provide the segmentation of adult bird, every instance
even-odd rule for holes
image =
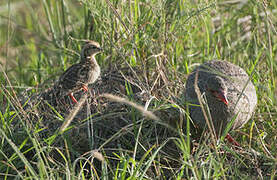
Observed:
[[[238,66],[226,61],[213,60],[202,64],[195,69],[189,76],[186,83],[185,98],[189,105],[189,110],[190,116],[194,123],[200,127],[204,128],[207,124],[207,120],[205,119],[204,114],[200,106],[199,99],[208,107],[206,113],[209,120],[209,116],[212,124],[211,126],[217,136],[221,135],[227,126],[228,123],[232,122],[231,130],[241,128],[251,117],[254,111],[257,101],[256,91],[255,88],[246,72]],[[226,138],[232,143],[239,146],[237,142],[233,140],[231,136],[227,134]],[[197,95],[196,83],[200,91],[200,99]]]
[[[82,89],[85,91],[88,91],[88,85],[94,83],[100,75],[100,68],[95,58],[96,54],[100,53],[102,50],[100,46],[97,42],[91,41],[87,41],[83,47],[81,51],[81,59],[79,63],[75,64],[70,67],[60,76],[58,81],[56,82],[54,86],[54,90],[58,93],[55,95],[59,98],[66,96],[70,96],[72,100],[76,103],[78,102],[74,96],[72,95]]]

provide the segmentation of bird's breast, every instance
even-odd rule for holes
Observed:
[[[89,74],[88,83],[88,84],[92,84],[93,83],[97,80],[100,75],[100,69],[99,65],[95,65],[91,70]]]

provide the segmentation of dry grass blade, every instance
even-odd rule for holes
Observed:
[[[62,133],[70,124],[74,118],[81,108],[82,106],[85,102],[87,98],[87,94],[83,95],[76,105],[74,107],[72,111],[70,111],[69,115],[66,117],[64,122],[60,128],[60,131],[58,132]]]
[[[109,0],[106,0],[107,5],[110,7],[118,19],[122,24],[127,32],[129,33],[130,31],[126,25],[117,11]]]
[[[3,73],[4,77],[11,88],[11,90],[12,94],[11,95],[9,91],[6,91],[7,95],[8,93],[11,99],[12,98],[14,101],[16,106],[19,108],[20,112],[22,112],[23,115],[25,119],[28,119],[28,117],[26,113],[21,105],[21,104],[17,96],[9,79],[9,78],[4,70],[3,66],[0,63],[1,70]],[[3,86],[2,84],[2,88],[5,89],[7,89]]]
[[[197,97],[201,108],[205,119],[210,132],[211,132],[212,136],[212,138],[214,146],[216,146],[216,140],[217,136],[216,136],[214,127],[212,123],[210,123],[209,118],[207,114],[207,112],[202,101],[203,97],[202,99],[201,94],[199,87],[198,86],[198,75],[199,71],[197,70],[196,72],[194,85],[196,94],[197,94]],[[210,118],[211,120],[211,117]]]
[[[110,94],[105,93],[105,94],[100,95],[100,97],[104,97],[113,101],[126,104],[131,106],[135,108],[140,111],[143,115],[151,119],[159,121],[159,118],[156,116],[151,112],[147,110],[145,110],[143,106],[138,105],[135,103],[127,100],[118,96],[117,96]]]

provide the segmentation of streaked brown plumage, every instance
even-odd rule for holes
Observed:
[[[58,81],[54,86],[54,88],[57,93],[56,97],[60,98],[69,95],[75,103],[77,101],[72,94],[82,89],[85,91],[88,91],[88,84],[90,84],[94,83],[99,76],[100,74],[100,68],[95,58],[95,55],[99,53],[102,50],[97,42],[92,41],[88,41],[84,46],[82,49],[81,54],[81,59],[79,63],[73,65],[64,72],[60,77]]]

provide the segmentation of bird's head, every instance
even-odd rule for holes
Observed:
[[[228,105],[227,94],[227,88],[225,83],[223,79],[219,76],[212,76],[207,80],[206,89],[206,93],[213,98],[214,98],[222,102],[227,105]]]
[[[88,58],[90,59],[91,57],[95,57],[94,56],[102,51],[102,49],[99,44],[99,43],[92,41],[87,41],[83,47],[81,53],[81,57],[82,61],[84,58],[84,60]]]

